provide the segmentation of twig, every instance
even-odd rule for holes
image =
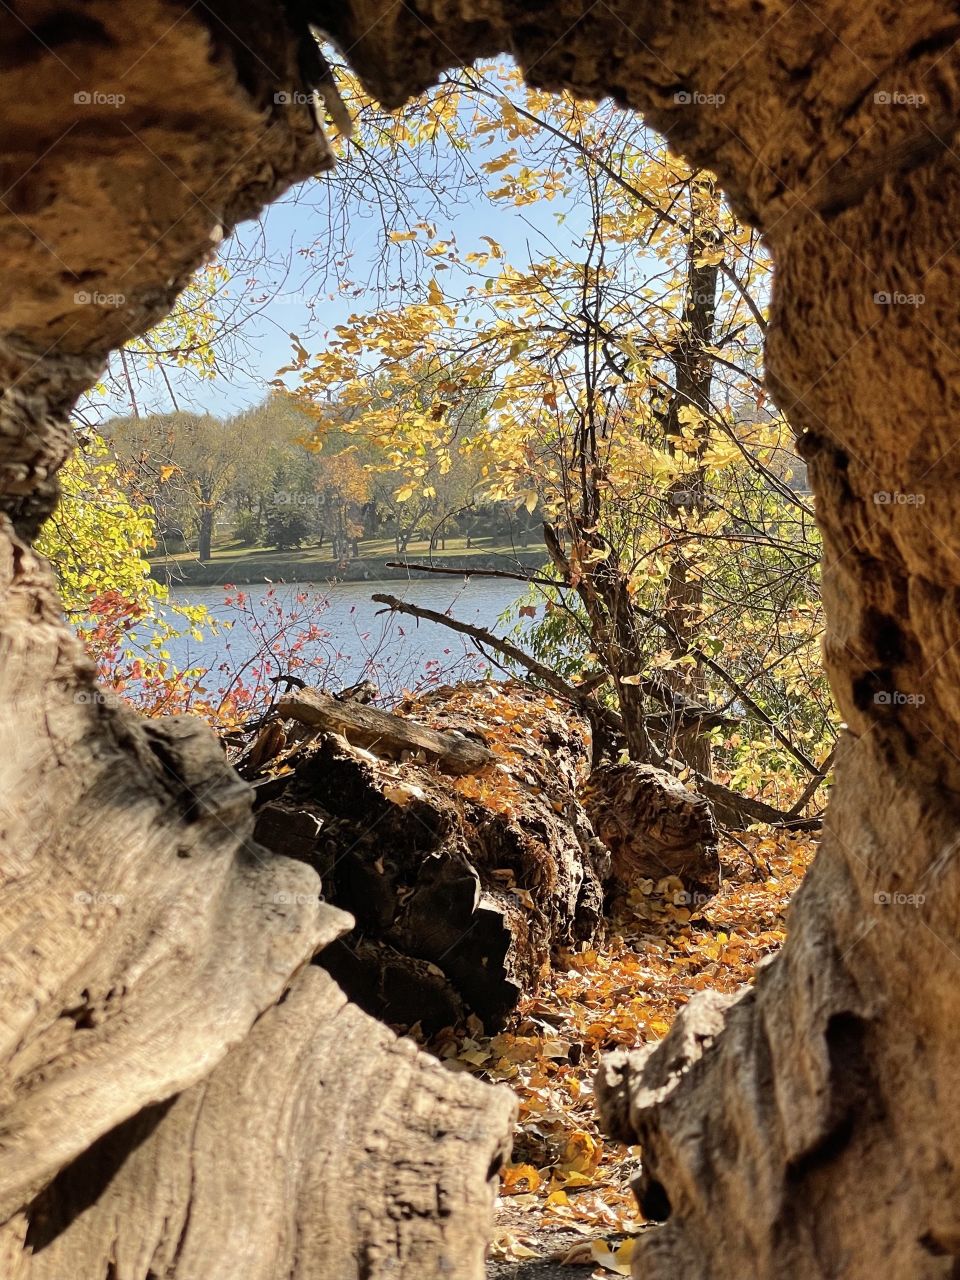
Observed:
[[[503,578],[566,590],[572,589],[564,582],[516,571],[492,569],[441,566],[418,564],[401,561],[386,561],[384,567],[397,568],[435,574],[455,576],[467,578],[472,576],[494,578]]]
[[[760,873],[761,882],[769,879],[772,874],[772,870],[768,863],[755,851],[728,830],[727,837],[744,851],[750,859],[755,871]]]
[[[826,778],[832,766],[836,751],[836,745],[834,745],[820,765],[817,773],[812,776],[797,802],[790,811],[791,816],[800,814],[813,797]]]

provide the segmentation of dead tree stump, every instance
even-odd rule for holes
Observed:
[[[612,880],[616,889],[627,890],[645,877],[657,880],[670,875],[680,878],[686,891],[693,895],[712,895],[720,886],[717,825],[710,802],[664,770],[635,762],[595,769],[580,792],[581,801],[599,838],[610,851]]]

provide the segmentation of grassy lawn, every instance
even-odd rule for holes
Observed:
[[[359,545],[359,559],[379,562],[401,559],[463,559],[496,555],[512,556],[524,552],[536,552],[544,547],[540,540],[531,540],[527,548],[497,536],[472,539],[468,549],[466,537],[447,538],[445,549],[436,549],[431,556],[428,539],[411,541],[406,552],[398,555],[392,538],[362,540]],[[297,550],[283,551],[263,546],[246,546],[234,541],[217,543],[213,548],[211,563],[235,562],[239,565],[253,567],[262,560],[274,564],[304,565],[329,567],[333,563],[329,543],[320,548],[314,543],[307,543]],[[155,565],[196,562],[196,552],[191,550],[152,558]]]

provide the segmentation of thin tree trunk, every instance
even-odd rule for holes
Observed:
[[[690,456],[678,446],[684,427],[684,409],[705,417],[710,411],[710,391],[714,364],[706,349],[713,340],[720,264],[703,256],[716,252],[719,239],[715,217],[698,207],[701,199],[711,209],[717,208],[718,198],[709,179],[692,182],[694,207],[688,252],[687,279],[680,338],[673,351],[674,389],[665,425],[668,446],[680,461]],[[668,490],[669,515],[676,531],[667,582],[665,617],[676,638],[670,643],[673,661],[688,657],[699,627],[703,606],[703,584],[697,573],[691,570],[685,551],[684,532],[689,521],[695,526],[706,510],[705,469],[697,462],[680,473]],[[696,726],[679,722],[672,734],[672,753],[705,777],[714,776],[710,736]],[[683,695],[705,703],[709,682],[703,667],[683,664],[668,668],[665,678]],[[709,439],[709,428],[701,425],[694,428],[700,444],[697,457],[702,456]]]

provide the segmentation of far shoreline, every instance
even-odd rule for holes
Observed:
[[[265,585],[277,583],[333,584],[337,583],[440,579],[441,575],[417,571],[417,567],[443,569],[444,575],[454,578],[461,572],[465,578],[482,570],[514,572],[521,570],[541,570],[547,558],[546,547],[542,546],[505,554],[479,549],[475,552],[419,559],[407,558],[402,568],[390,565],[401,557],[358,557],[344,563],[296,553],[228,556],[218,555],[206,562],[184,557],[168,557],[151,561],[151,577],[173,589],[190,586]],[[522,590],[523,583],[518,581],[518,591]]]

